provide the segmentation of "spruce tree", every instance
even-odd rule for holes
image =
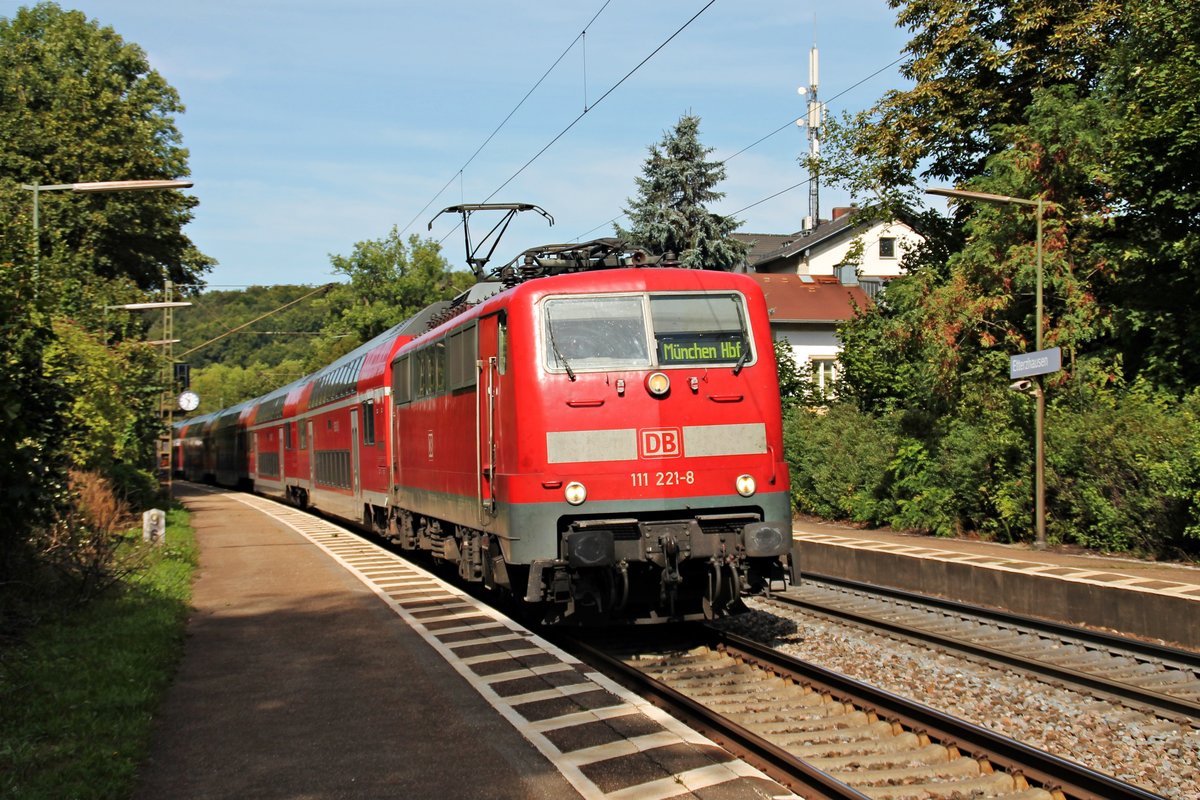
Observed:
[[[730,270],[744,263],[747,249],[745,245],[729,237],[741,221],[709,212],[706,205],[725,196],[714,188],[725,176],[724,164],[706,160],[712,149],[703,147],[698,139],[699,117],[685,114],[659,144],[651,146],[643,168],[643,176],[636,179],[639,196],[629,199],[629,207],[624,210],[631,223],[628,230],[615,226],[618,237],[656,254],[674,253],[681,267]]]

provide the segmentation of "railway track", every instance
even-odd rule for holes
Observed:
[[[805,575],[804,582],[785,595],[776,595],[770,601],[887,633],[892,637],[942,649],[988,662],[1001,664],[1055,683],[1192,727],[1200,727],[1200,654],[1099,632],[920,595],[821,576]]]
[[[657,702],[806,797],[882,799],[992,797],[1014,800],[1146,800],[1157,795],[974,725],[731,634],[705,628],[701,640],[631,649],[576,642],[572,644],[590,661]]]

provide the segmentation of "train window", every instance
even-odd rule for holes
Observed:
[[[508,339],[506,318],[502,313],[499,318],[497,332],[497,370],[500,375],[505,375],[506,373]]]
[[[474,386],[476,382],[477,341],[475,324],[451,333],[447,343],[447,359],[448,389],[453,391]]]
[[[412,384],[410,366],[410,357],[406,355],[396,361],[393,367],[393,394],[394,402],[398,404],[407,403],[412,399]]]
[[[657,363],[662,366],[705,364],[723,364],[746,363],[749,358],[749,337],[741,297],[734,294],[691,294],[687,295],[655,295],[650,298],[651,317],[655,340]]]
[[[297,423],[298,431],[299,448],[304,451],[307,447],[307,423],[304,419]]]
[[[646,328],[642,298],[626,296],[560,298],[547,300],[544,309],[547,366],[552,369],[592,369],[649,367],[651,362],[646,339]]]
[[[432,362],[431,379],[431,394],[442,394],[446,389],[446,343],[444,339],[433,343],[430,347],[430,353]]]
[[[361,403],[362,413],[362,437],[364,445],[375,445],[375,433],[374,400],[366,400]]]
[[[415,379],[415,397],[423,397],[428,395],[430,383],[429,370],[430,362],[428,350],[425,347],[414,354]]]
[[[283,427],[284,430],[285,450],[293,450],[293,437],[292,433],[293,423],[285,423]]]

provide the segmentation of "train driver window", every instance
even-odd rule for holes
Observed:
[[[548,368],[556,370],[627,368],[648,367],[650,363],[642,301],[640,297],[616,296],[612,297],[582,297],[549,299],[544,306],[544,325],[546,364]]]
[[[750,339],[740,294],[691,294],[687,295],[659,295],[651,297],[650,304],[658,364],[662,366],[701,364],[745,364],[751,362]]]

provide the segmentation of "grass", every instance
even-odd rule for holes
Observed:
[[[145,567],[121,586],[76,611],[39,625],[6,654],[0,666],[0,797],[58,800],[65,798],[124,798],[132,794],[138,766],[148,753],[152,718],[181,658],[196,555],[194,536],[183,510],[169,513],[166,544],[150,553]]]

